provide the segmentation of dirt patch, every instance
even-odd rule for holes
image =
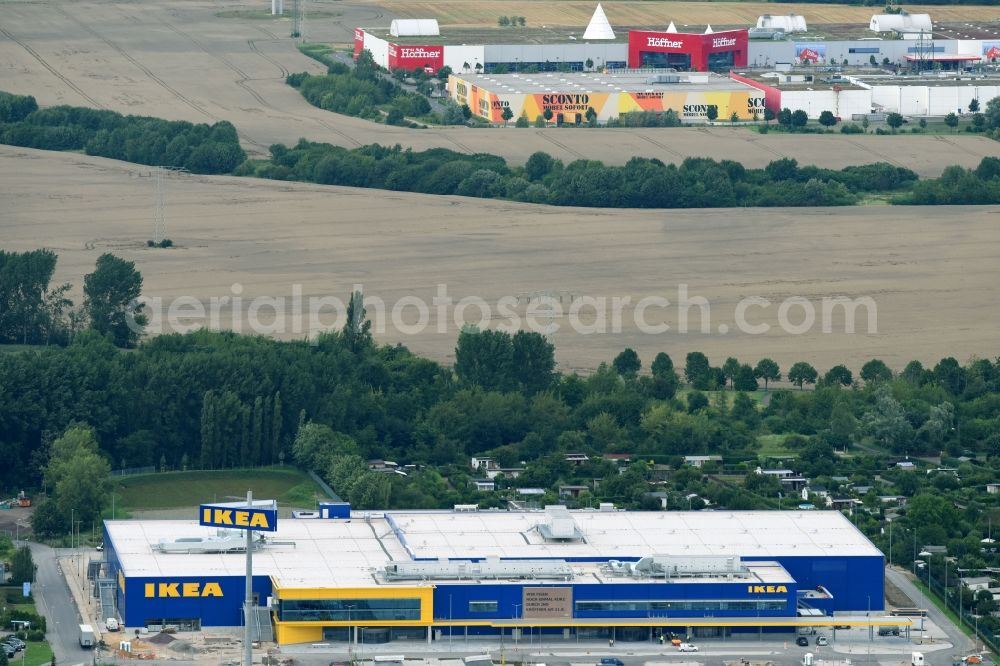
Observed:
[[[885,582],[885,595],[886,605],[890,607],[901,608],[913,608],[917,606],[902,590],[886,577]]]

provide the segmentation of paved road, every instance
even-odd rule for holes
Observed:
[[[967,654],[975,649],[975,642],[964,633],[919,589],[913,584],[911,575],[894,567],[886,569],[886,577],[914,602],[917,607],[927,609],[929,619],[937,625],[947,636],[954,648],[940,653],[928,653],[928,661],[934,664],[952,664],[952,654]]]
[[[36,582],[33,591],[38,609],[47,618],[48,628],[47,637],[55,654],[57,663],[68,665],[91,662],[93,658],[92,651],[81,649],[78,643],[78,626],[81,620],[66,581],[60,572],[55,549],[40,544],[30,543],[33,558],[37,568]]]

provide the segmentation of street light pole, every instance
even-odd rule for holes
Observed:
[[[515,654],[517,653],[519,641],[520,627],[516,625],[513,629],[514,633],[515,645]],[[519,610],[522,604],[514,604],[514,618],[516,621],[519,617]]]
[[[887,521],[889,524],[889,565],[892,566],[892,521],[891,519]]]
[[[253,530],[246,529],[246,570],[244,612],[244,666],[253,666],[251,623],[251,613],[253,600],[252,595],[252,566]],[[247,507],[253,509],[252,490],[247,490]]]

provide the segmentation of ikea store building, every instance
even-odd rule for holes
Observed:
[[[427,511],[354,512],[347,518],[280,519],[276,533],[255,537],[253,588],[257,609],[252,622],[265,622],[279,644],[324,641],[383,643],[396,640],[438,640],[452,636],[501,635],[563,640],[593,639],[652,640],[667,632],[706,637],[746,632],[795,631],[797,626],[910,624],[905,618],[882,617],[884,555],[839,512],[831,511],[663,512],[573,511],[557,506],[529,512]],[[186,521],[106,521],[105,526],[105,580],[113,581],[116,612],[125,628],[194,628],[241,625],[245,578],[245,537]]]

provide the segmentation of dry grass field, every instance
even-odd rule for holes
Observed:
[[[3,147],[0,151],[2,229],[4,250],[50,247],[60,256],[56,282],[71,281],[78,287],[101,252],[111,251],[136,262],[145,279],[144,294],[165,300],[187,295],[202,301],[234,294],[233,284],[241,285],[244,313],[254,296],[292,297],[297,283],[305,301],[314,296],[345,296],[356,283],[391,306],[405,296],[431,301],[441,283],[453,299],[478,296],[494,307],[502,297],[549,291],[565,299],[630,297],[622,312],[622,332],[584,334],[570,331],[567,316],[552,319],[561,327],[553,336],[561,368],[592,368],[631,345],[647,364],[659,350],[681,359],[689,350],[703,350],[717,363],[730,354],[746,360],[772,356],[784,367],[806,359],[822,370],[842,361],[855,368],[874,356],[899,369],[913,357],[931,363],[943,356],[995,356],[1000,317],[994,289],[1000,281],[1000,207],[789,209],[671,211],[577,209],[222,177],[177,176],[165,182],[164,207],[167,234],[178,246],[164,251],[144,247],[152,228],[154,188],[145,168],[98,158]],[[414,310],[405,310],[401,327],[390,322],[376,337],[382,342],[401,342],[417,352],[450,362],[457,333],[452,311],[442,333],[434,307],[424,332],[412,336],[400,331],[414,321]],[[691,312],[691,333],[680,333],[676,306],[647,310],[645,321],[671,325],[667,333],[641,333],[635,325],[636,305],[644,297],[661,296],[675,303],[682,284],[710,302],[710,334],[700,333],[699,309]],[[822,333],[820,307],[823,297],[872,297],[877,307],[877,332],[869,334],[862,315],[855,335],[844,334],[842,317],[832,318],[832,333]],[[816,305],[817,323],[801,336],[780,331],[776,314],[779,302],[797,295]],[[736,303],[754,295],[772,301],[771,307],[748,310],[747,321],[773,326],[764,336],[736,332]],[[307,319],[297,333],[288,318],[282,337],[303,337],[309,329]],[[233,320],[223,309],[222,327]],[[524,300],[513,310],[524,315]]]
[[[98,0],[82,0],[72,3],[24,2],[4,4],[0,44],[0,90],[35,95],[41,105],[74,104],[197,122],[232,121],[239,130],[245,148],[260,155],[273,143],[294,144],[300,137],[351,147],[372,143],[399,144],[419,150],[442,146],[458,151],[497,153],[521,164],[533,151],[544,150],[566,161],[585,158],[620,164],[637,155],[675,163],[691,155],[739,160],[755,168],[781,157],[794,157],[802,163],[838,168],[851,164],[887,161],[912,168],[922,175],[938,175],[947,164],[974,166],[986,155],[1000,155],[1000,143],[975,136],[818,136],[760,135],[740,128],[615,130],[611,129],[475,129],[463,128],[415,130],[386,126],[326,112],[311,106],[283,80],[289,71],[322,72],[320,64],[300,54],[289,37],[289,19],[221,18],[260,8],[252,2],[213,3],[206,0],[165,0],[142,6]],[[308,20],[307,33],[313,41],[347,40],[355,25],[387,24],[390,16],[377,6],[342,2],[309,3],[324,12],[335,7],[338,17]],[[640,3],[653,8],[674,3]]]
[[[612,25],[666,25],[673,20],[679,28],[683,24],[754,24],[760,15],[795,13],[804,16],[808,23],[858,23],[866,25],[876,8],[859,6],[753,2],[619,1],[611,0],[601,3]],[[524,16],[529,26],[549,25],[572,26],[587,25],[597,2],[590,1],[512,0],[501,5],[487,0],[379,0],[378,4],[400,17],[413,18],[437,18],[441,24],[470,27],[496,25],[499,14]],[[992,21],[1000,17],[1000,8],[993,6],[924,6],[907,4],[906,9],[912,13],[928,12],[935,21]]]

